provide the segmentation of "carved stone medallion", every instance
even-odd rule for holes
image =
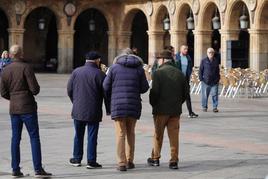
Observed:
[[[219,5],[219,10],[221,13],[225,12],[227,5],[227,0],[220,0],[218,1]]]
[[[247,2],[249,10],[252,11],[254,11],[257,5],[257,0],[248,0]]]
[[[16,2],[14,8],[15,6],[15,10],[16,14],[22,15],[25,11],[26,9],[26,5],[24,1],[18,1]]]
[[[192,9],[194,14],[198,14],[200,8],[200,4],[199,0],[193,0],[192,5]]]
[[[153,13],[153,4],[151,0],[149,1],[145,4],[145,9],[148,15],[151,16]]]
[[[66,4],[65,3],[64,10],[64,11],[66,15],[71,17],[72,16],[74,15],[76,11],[76,7],[73,3],[69,2]]]
[[[176,5],[174,0],[169,0],[168,6],[170,14],[174,15],[172,14],[174,14],[176,9]]]

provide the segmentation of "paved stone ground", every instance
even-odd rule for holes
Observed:
[[[268,172],[268,102],[267,98],[247,99],[248,98],[230,99],[220,98],[219,113],[215,114],[209,109],[208,113],[201,112],[200,103],[200,97],[193,95],[192,98],[194,109],[200,116],[198,119],[188,119],[185,104],[183,107],[183,113],[181,122],[180,145],[180,157],[179,170],[175,171],[168,170],[169,150],[169,145],[166,133],[163,146],[161,162],[161,166],[157,168],[147,167],[146,160],[150,153],[152,145],[153,124],[150,105],[148,103],[148,94],[143,95],[143,111],[141,119],[137,124],[136,133],[136,144],[135,159],[136,169],[127,172],[121,173],[115,170],[116,166],[114,128],[112,120],[105,115],[100,127],[98,146],[98,160],[105,168],[97,170],[89,170],[85,168],[86,162],[84,158],[82,167],[76,168],[68,165],[68,161],[71,156],[73,141],[73,123],[70,117],[71,104],[66,95],[66,86],[69,75],[43,74],[38,74],[37,76],[41,86],[41,92],[37,98],[39,106],[39,120],[43,159],[43,164],[46,169],[54,174],[53,178],[88,178],[92,177],[97,178],[114,178],[118,179],[123,178],[169,178],[214,179],[264,179]],[[10,164],[10,140],[11,136],[10,123],[8,112],[8,102],[0,97],[0,178],[10,178],[11,171]],[[21,154],[22,158],[21,165],[24,173],[28,173],[33,177],[31,154],[28,135],[24,127],[21,145]]]

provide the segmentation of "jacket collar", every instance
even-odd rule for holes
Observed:
[[[98,68],[97,64],[95,63],[90,62],[86,62],[85,65],[86,66],[95,67],[93,68]]]
[[[167,65],[174,66],[174,64],[171,60],[170,62],[167,62],[163,64],[160,66],[159,67],[159,68],[163,68],[162,67]]]

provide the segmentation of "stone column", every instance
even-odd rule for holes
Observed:
[[[224,30],[219,30],[219,31],[221,35],[221,66],[228,67],[226,68],[231,68],[231,62],[230,64],[227,60],[227,41],[230,40],[238,40],[239,36],[239,30],[226,30],[222,29]]]
[[[118,45],[117,54],[120,54],[122,50],[126,48],[130,48],[131,31],[120,31],[118,34]]]
[[[58,30],[58,67],[57,72],[60,73],[68,73],[72,71],[73,67],[73,60],[74,42],[74,30]]]
[[[154,61],[156,55],[162,51],[163,49],[163,37],[165,32],[161,31],[147,31],[148,35],[149,43],[148,43],[149,45],[148,64],[151,64],[152,65]]]
[[[201,63],[202,58],[206,57],[207,53],[206,55],[207,48],[211,47],[211,38],[212,30],[195,30],[193,31],[195,40],[194,47],[194,53],[195,51],[194,58],[194,66],[200,66],[200,61]]]
[[[175,49],[175,53],[179,52],[180,50],[180,46],[183,45],[187,45],[187,31],[185,30],[181,30],[179,31],[170,31],[171,37],[171,44]]]
[[[248,30],[250,35],[250,45],[249,54],[250,64],[250,68],[257,71],[260,71],[268,68],[268,30],[265,30],[255,29],[253,30]]]
[[[23,40],[25,29],[14,28],[10,28],[8,29],[9,35],[9,45],[10,47],[15,44],[20,45],[22,48],[23,50]]]
[[[113,62],[113,60],[117,55],[117,47],[116,49],[117,44],[115,43],[117,43],[116,38],[116,32],[114,31],[109,31],[107,32],[108,34],[108,63],[109,67]]]

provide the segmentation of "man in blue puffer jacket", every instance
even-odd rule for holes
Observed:
[[[135,129],[136,121],[140,118],[142,106],[141,101],[141,94],[146,92],[149,88],[148,84],[143,67],[143,63],[142,59],[132,53],[131,49],[126,48],[121,55],[115,58],[114,63],[110,68],[108,73],[104,81],[103,86],[105,93],[106,98],[110,101],[111,113],[111,117],[115,122],[116,138],[117,150],[118,170],[123,171],[134,168],[135,166],[133,162],[134,158],[135,138]],[[127,140],[126,150],[125,148],[125,136]]]

